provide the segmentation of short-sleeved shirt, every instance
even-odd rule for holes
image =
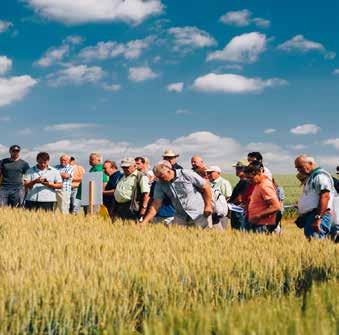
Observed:
[[[119,181],[117,185],[114,193],[114,197],[117,203],[126,203],[132,200],[132,196],[135,188],[137,185],[136,186],[136,181],[138,177],[138,172],[136,169],[133,173],[128,176],[124,175]],[[150,189],[149,180],[147,176],[143,175],[140,180],[140,190],[142,194],[145,193],[150,193]]]
[[[78,181],[76,182],[73,180],[82,180],[83,177],[85,173],[85,169],[82,166],[78,165],[73,165],[73,169],[74,173],[73,172],[72,188],[78,188],[81,182],[82,181]]]
[[[276,189],[274,186],[272,181],[266,176],[259,184],[255,184],[253,192],[251,196],[248,208],[248,212],[249,222],[251,222],[251,219],[256,216],[261,215],[263,211],[267,210],[268,208],[267,202],[270,201],[275,200],[279,202],[277,195]],[[266,217],[259,220],[255,225],[271,225],[275,224],[276,218],[276,214],[271,215]]]
[[[90,173],[95,172],[103,172],[103,164],[97,164],[96,166],[92,166],[89,171]],[[81,199],[82,189],[82,185],[81,182],[78,188],[76,197],[77,199]],[[103,176],[102,181],[106,184],[108,182],[109,178],[105,173],[102,173]]]
[[[243,179],[241,180],[239,180],[239,181],[234,188],[231,196],[229,201],[232,203],[234,203],[239,196],[243,196],[245,195],[247,191],[249,186],[249,182],[247,180]]]
[[[56,190],[48,187],[42,184],[35,184],[32,188],[27,191],[26,200],[30,201],[39,202],[56,202]],[[62,183],[62,179],[60,174],[54,167],[49,167],[43,170],[37,169],[39,167],[35,166],[26,171],[24,178],[24,180],[29,182],[34,180],[40,177],[42,178],[46,178],[48,182],[53,183]]]
[[[321,168],[317,168],[311,174],[306,181],[301,198],[299,200],[298,205],[299,213],[304,214],[309,212],[318,207],[320,198],[320,194],[323,192],[330,192],[330,199],[328,205],[328,209],[332,209],[333,205],[333,199],[336,192],[334,187],[334,183],[331,175],[325,170]]]
[[[61,179],[63,180],[62,183],[63,183],[62,190],[64,191],[71,192],[72,188],[72,181],[74,173],[74,170],[72,166],[68,164],[67,166],[58,165],[54,167],[59,171],[60,175],[62,173],[66,173],[70,175],[71,176],[67,179]]]
[[[192,170],[179,169],[175,171],[176,177],[170,182],[166,182],[160,181],[156,183],[154,194],[154,198],[163,201],[167,195],[176,210],[175,215],[184,219],[189,216],[193,221],[203,214],[205,206],[204,200],[201,193],[201,189],[205,186],[207,181]]]
[[[29,166],[27,162],[21,159],[15,160],[10,159],[12,158],[6,158],[1,161],[0,166],[1,173],[2,177],[2,181],[1,186],[6,189],[15,189],[23,187],[23,177],[29,168]]]
[[[105,187],[105,191],[114,190],[115,190],[118,182],[122,177],[124,175],[119,171],[117,171],[110,176],[109,175],[109,180]],[[107,200],[114,198],[114,195],[105,195],[104,193],[104,201]]]
[[[220,191],[222,195],[223,195],[227,198],[229,198],[232,194],[232,187],[229,181],[225,179],[220,176],[220,177],[215,180],[211,182],[212,189],[216,189]]]

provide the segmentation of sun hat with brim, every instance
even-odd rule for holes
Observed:
[[[221,173],[221,168],[217,166],[210,166],[206,168],[206,172],[216,172]]]
[[[130,157],[128,158],[126,158],[122,160],[120,165],[122,168],[125,167],[129,167],[135,164],[135,162],[134,158]]]
[[[162,157],[179,157],[179,154],[175,153],[172,149],[166,149],[163,154]]]
[[[238,163],[232,165],[232,167],[245,167],[249,165],[248,161],[246,160],[241,160],[237,162]]]

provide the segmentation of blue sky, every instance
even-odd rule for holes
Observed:
[[[276,173],[293,171],[293,156],[304,151],[315,156],[321,164],[333,170],[338,161],[339,138],[336,130],[339,98],[338,2],[332,1],[286,1],[278,3],[271,1],[251,1],[131,0],[88,0],[85,5],[82,0],[2,0],[0,7],[0,154],[4,156],[10,144],[19,143],[25,148],[24,156],[32,162],[37,151],[48,150],[55,158],[62,152],[72,153],[85,163],[88,152],[99,151],[107,158],[118,160],[127,155],[145,154],[155,162],[165,148],[170,147],[181,153],[182,163],[187,166],[190,155],[200,153],[209,164],[218,164],[228,171],[233,161],[245,157],[248,151],[257,149],[263,152],[267,162]]]

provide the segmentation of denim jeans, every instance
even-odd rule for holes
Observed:
[[[232,229],[241,230],[246,230],[246,219],[244,213],[243,213],[232,211],[231,214],[231,225]]]
[[[80,212],[81,204],[81,200],[76,198],[78,190],[78,188],[73,188],[71,192],[70,203],[70,213],[74,214],[78,214]]]
[[[8,207],[6,206],[15,207],[21,207],[23,204],[25,193],[24,189],[23,187],[19,188],[9,189],[1,187],[0,190],[0,207]]]
[[[324,239],[330,233],[331,229],[331,216],[330,214],[326,214],[322,216],[320,227],[320,231],[316,232],[312,226],[315,220],[315,213],[314,211],[307,214],[305,214],[304,223],[305,221],[304,230],[304,235],[308,238],[320,239]]]

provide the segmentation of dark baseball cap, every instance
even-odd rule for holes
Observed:
[[[10,151],[20,151],[21,149],[22,148],[18,145],[12,145],[9,150]]]

